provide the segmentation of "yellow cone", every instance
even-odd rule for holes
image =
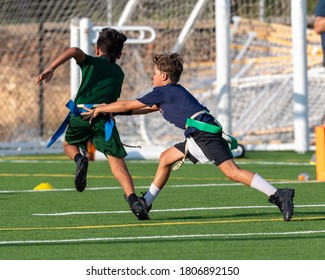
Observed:
[[[41,190],[41,191],[46,190],[50,190],[55,188],[50,184],[48,183],[41,183],[35,187],[34,190],[38,191]]]

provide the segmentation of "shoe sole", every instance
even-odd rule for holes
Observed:
[[[87,185],[87,179],[86,179],[88,168],[88,159],[86,158],[84,158],[81,162],[79,166],[78,165],[76,169],[75,182],[75,187],[78,192],[83,192],[85,189]]]
[[[150,220],[150,218],[148,214],[143,212],[138,212],[135,214],[139,221],[140,220]]]
[[[293,201],[295,194],[295,190],[293,189],[291,189],[291,193],[289,194],[290,198],[288,199],[290,199],[291,207],[292,210],[290,211],[288,215],[284,215],[284,220],[286,221],[290,221],[293,215],[294,211],[294,205]]]
[[[138,220],[149,220],[150,218],[146,210],[139,201],[140,205],[140,207],[138,207],[135,209],[131,208],[131,210],[135,216],[136,216]]]

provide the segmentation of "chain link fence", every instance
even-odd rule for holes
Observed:
[[[0,4],[0,57],[1,61],[0,76],[0,94],[2,102],[2,120],[0,124],[0,154],[6,154],[6,151],[13,150],[27,153],[26,146],[33,147],[32,153],[43,152],[47,142],[67,114],[66,103],[70,98],[70,77],[69,62],[60,67],[56,72],[50,83],[41,87],[34,84],[37,75],[64,50],[70,46],[70,21],[75,18],[90,18],[95,25],[104,26],[116,25],[130,0],[9,0],[3,0]],[[278,136],[268,138],[264,127],[265,117],[260,120],[247,118],[246,121],[255,123],[242,132],[241,113],[258,95],[279,87],[292,71],[292,67],[288,58],[291,52],[290,17],[290,1],[282,0],[267,1],[251,0],[232,0],[232,22],[231,26],[233,33],[231,48],[233,78],[237,78],[237,83],[233,85],[233,121],[235,134],[240,135],[242,141],[249,143],[274,141],[274,137],[282,142],[292,141],[292,133],[284,137]],[[139,0],[125,25],[149,25],[156,30],[157,38],[153,43],[144,45],[126,45],[122,57],[118,62],[124,70],[126,76],[121,99],[134,98],[146,93],[151,87],[152,65],[151,58],[153,53],[172,50],[176,40],[198,1],[194,0]],[[208,0],[193,27],[181,53],[186,63],[183,77],[181,82],[210,107],[216,102],[213,94],[214,90],[216,49],[215,34],[215,13],[214,0]],[[324,87],[324,75],[318,70],[319,75],[313,77],[310,83],[311,102],[310,106],[311,126],[320,122],[325,104],[323,91]],[[158,115],[146,119],[145,124],[151,140],[156,143],[173,141],[176,134],[182,137],[180,131],[173,133],[173,127],[166,126]],[[122,139],[131,139],[131,141],[144,141],[138,117],[122,117],[117,120]],[[319,36],[309,29],[308,34],[309,69],[321,69],[321,52]],[[283,113],[289,108],[281,108],[281,122],[279,115],[267,115],[268,122],[277,123],[277,127],[269,127],[271,135],[277,128],[292,127],[292,115]],[[282,75],[280,80],[269,78],[273,83],[248,83],[247,78],[261,75]],[[242,51],[252,31],[256,33],[246,51]],[[289,81],[283,91],[289,100],[292,92]],[[56,143],[50,151],[61,151],[61,143]],[[236,17],[242,18],[236,28]],[[311,7],[309,14],[312,20]],[[314,5],[314,0],[308,3]]]

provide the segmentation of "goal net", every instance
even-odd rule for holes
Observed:
[[[176,49],[181,53],[185,62],[181,83],[192,92],[199,101],[208,107],[217,117],[216,76],[216,39],[215,1],[191,0],[186,1],[178,0],[96,0],[92,1],[80,0],[38,0],[33,1],[3,0],[0,5],[0,19],[1,57],[0,82],[3,117],[0,127],[0,154],[62,152],[62,144],[59,140],[49,149],[45,148],[48,141],[67,114],[66,103],[74,93],[70,86],[70,64],[67,63],[58,69],[50,83],[41,87],[33,85],[37,75],[66,48],[70,45],[71,23],[73,19],[89,18],[94,26],[149,26],[155,30],[156,38],[153,42],[144,44],[126,44],[122,57],[118,62],[126,73],[121,99],[133,99],[146,93],[152,88],[152,54],[159,52],[168,52]],[[290,12],[290,1],[284,0],[265,1],[259,0],[231,0],[231,41],[230,45],[231,61],[231,110],[232,133],[247,149],[292,149],[294,140],[292,47]],[[124,116],[116,117],[117,125],[123,142],[127,144],[145,144],[165,147],[183,138],[182,132],[164,121],[158,112],[143,116]],[[309,27],[307,31],[308,81],[308,99],[310,143],[314,144],[314,127],[320,124],[324,113],[325,95],[323,95],[325,84],[320,37],[311,29],[314,7],[307,0],[307,5]],[[125,31],[128,37],[134,36],[137,31]]]

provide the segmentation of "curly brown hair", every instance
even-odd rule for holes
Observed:
[[[153,61],[154,65],[156,65],[157,69],[162,72],[166,72],[169,78],[172,83],[177,83],[180,79],[183,69],[183,60],[179,54],[175,53],[160,53],[162,54],[157,54],[153,56]]]

